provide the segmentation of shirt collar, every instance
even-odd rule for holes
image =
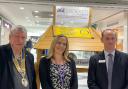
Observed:
[[[111,52],[106,51],[104,50],[105,57],[106,56],[108,56],[108,54],[112,54],[114,57],[115,53],[115,50],[114,50]]]

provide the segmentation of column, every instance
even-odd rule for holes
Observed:
[[[124,33],[123,38],[123,52],[128,53],[128,12],[125,11],[124,14],[124,27],[123,25],[124,32],[123,35]]]

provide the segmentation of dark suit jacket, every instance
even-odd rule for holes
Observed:
[[[50,77],[50,61],[51,63],[50,59],[48,59],[44,57],[44,58],[41,59],[39,67],[39,72],[40,80],[42,88],[43,89],[55,89],[52,87],[52,83]],[[72,59],[69,63],[70,63],[71,73],[72,74],[71,81],[68,82],[70,82],[70,86],[71,88],[69,89],[78,89],[78,82],[76,68],[75,63]]]
[[[0,46],[0,89],[13,89],[14,85],[13,79],[11,75],[13,74],[13,65],[12,67],[13,63],[12,54],[13,56],[12,52],[13,54],[10,44],[8,44],[6,45]],[[25,50],[26,58],[26,69],[29,82],[30,89],[37,89],[36,86],[36,82],[35,77],[36,79],[35,75],[34,64],[34,59],[33,55],[26,51]]]
[[[88,85],[89,89],[108,89],[108,79],[107,75],[108,77],[107,73],[106,62],[102,63],[99,63],[99,60],[105,60],[105,56],[103,51],[102,53],[101,53],[97,55],[92,56],[90,59],[89,65],[88,78]],[[110,89],[128,89],[128,55],[122,52],[116,51],[115,50],[115,55],[113,68],[112,79],[112,86],[111,86],[112,88]]]

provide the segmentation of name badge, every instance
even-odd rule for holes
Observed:
[[[99,63],[105,63],[107,61],[105,60],[99,60]]]

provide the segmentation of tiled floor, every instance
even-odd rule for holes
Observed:
[[[88,89],[87,84],[87,73],[78,73],[78,89]]]

